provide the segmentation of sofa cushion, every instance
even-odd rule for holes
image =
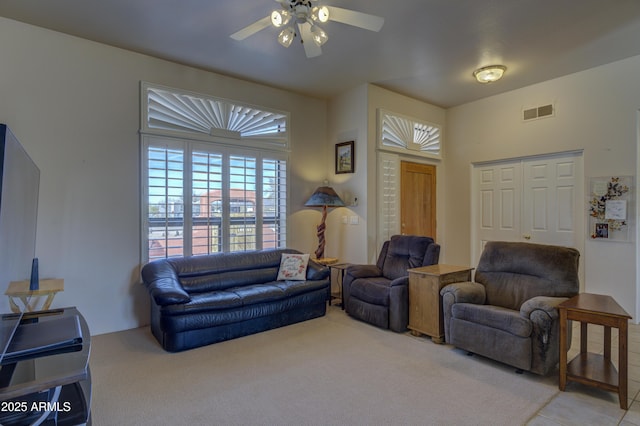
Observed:
[[[231,288],[226,291],[237,294],[241,299],[244,306],[249,305],[277,300],[285,297],[285,292],[280,288],[270,283],[266,284],[257,284]]]
[[[275,281],[270,283],[253,285],[231,288],[226,290],[203,293],[197,293],[191,296],[191,302],[167,306],[163,313],[170,315],[179,315],[210,311],[218,311],[280,300],[290,297],[325,289],[328,284],[324,281]]]
[[[532,324],[530,320],[520,316],[519,311],[491,305],[479,305],[468,303],[457,303],[452,306],[452,310],[451,314],[453,318],[470,322],[501,330],[520,337],[529,337],[533,330]]]
[[[357,279],[350,284],[350,297],[352,297],[371,304],[376,305],[389,306],[391,282],[392,281],[384,277],[372,277],[364,279]]]
[[[162,315],[159,321],[164,333],[179,333],[192,330],[208,328],[228,324],[240,323],[254,319],[263,318],[266,324],[273,320],[270,316],[276,315],[286,319],[290,311],[300,309],[313,311],[315,306],[321,306],[326,309],[326,291],[323,289],[273,301],[225,309],[197,311],[189,311],[182,315],[167,315],[167,307],[161,307]]]
[[[309,254],[282,253],[281,260],[278,272],[277,280],[306,280],[306,275],[307,267],[309,260]]]
[[[325,281],[278,281],[273,283],[273,285],[279,288],[283,291],[285,296],[289,297],[300,294],[321,289],[326,289],[327,285]]]
[[[184,290],[189,294],[221,290],[244,285],[276,281],[282,253],[299,253],[291,249],[267,249],[250,252],[220,253],[201,256],[194,256],[161,260],[170,264],[174,269]]]

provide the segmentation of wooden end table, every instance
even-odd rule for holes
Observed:
[[[338,258],[331,258],[326,257],[322,258],[312,258],[311,260],[315,262],[324,266],[329,266],[337,264],[339,260]],[[331,275],[330,277],[330,283],[327,297],[330,305],[332,301],[333,297],[331,290]]]
[[[467,267],[441,264],[426,266],[408,270],[409,276],[409,322],[408,327],[414,335],[425,334],[431,336],[433,343],[444,343],[444,323],[440,290],[446,285],[452,283],[470,281],[473,268]]]
[[[352,265],[349,263],[334,263],[327,266],[332,270],[337,270],[337,281],[338,293],[336,294],[332,293],[329,302],[330,306],[333,299],[340,299],[340,305],[343,311],[345,309],[344,302],[343,284],[345,272],[347,268]]]
[[[44,279],[39,281],[39,290],[29,290],[30,280],[18,281],[11,281],[5,293],[8,297],[12,312],[18,313],[24,310],[17,304],[17,300],[21,302],[26,312],[31,312],[39,310],[48,310],[54,298],[57,293],[64,290],[64,279]],[[40,296],[47,296],[41,308],[37,308],[37,304]],[[38,296],[34,298],[33,296]]]
[[[605,390],[619,393],[620,408],[627,410],[628,373],[627,369],[628,355],[628,321],[631,317],[612,297],[598,294],[582,293],[564,302],[559,305],[560,325],[559,338],[560,354],[559,369],[559,390],[564,391],[568,380],[573,381]],[[567,365],[567,320],[580,321],[580,353],[571,361]],[[604,326],[604,355],[587,352],[587,325],[590,323]],[[617,328],[619,345],[618,352],[618,371],[611,361],[611,327]]]
[[[328,258],[324,257],[326,258],[314,258],[310,259],[313,260],[315,262],[323,265],[326,266],[338,263],[339,259],[337,258]]]

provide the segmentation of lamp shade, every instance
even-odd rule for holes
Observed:
[[[331,187],[326,186],[322,186],[317,188],[305,204],[306,207],[343,207],[346,205],[344,203],[337,194]]]

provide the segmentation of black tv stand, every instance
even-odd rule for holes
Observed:
[[[86,322],[77,309],[73,307],[48,311],[33,312],[25,315],[17,332],[21,333],[22,341],[9,345],[10,356],[4,358],[0,370],[0,424],[4,426],[37,424],[48,425],[75,425],[90,424],[91,380],[89,365],[90,343],[90,334]],[[29,340],[29,336],[34,336],[34,340]]]

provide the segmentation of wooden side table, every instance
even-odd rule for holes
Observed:
[[[340,305],[343,311],[345,308],[344,303],[343,284],[344,276],[346,269],[352,264],[348,263],[334,263],[327,266],[332,270],[337,270],[337,280],[338,292],[337,294],[331,293],[329,301],[330,306],[333,299],[340,299],[341,303]]]
[[[339,259],[337,258],[331,258],[326,257],[322,258],[311,258],[310,260],[314,261],[315,262],[324,266],[328,266],[333,265],[338,263]],[[331,305],[331,302],[333,297],[331,291],[331,276],[330,279],[330,283],[327,296],[327,300],[329,301],[329,305]]]
[[[9,286],[5,292],[9,299],[10,307],[13,312],[18,313],[22,311],[29,312],[40,310],[48,310],[54,298],[56,293],[64,290],[64,279],[44,279],[39,281],[39,290],[29,290],[30,280],[10,282]],[[39,296],[47,296],[41,308],[36,308],[40,298]],[[18,305],[18,301],[22,302],[23,308]]]
[[[310,259],[313,260],[315,262],[323,265],[326,266],[338,263],[339,259],[337,258],[328,258],[324,257],[326,258],[314,258]]]
[[[627,369],[628,355],[628,321],[632,317],[619,306],[613,298],[605,295],[582,293],[564,302],[559,305],[560,324],[559,337],[560,354],[559,369],[559,390],[564,391],[568,380],[610,391],[617,392],[619,396],[620,408],[627,410],[628,373]],[[580,321],[580,353],[571,361],[567,365],[567,320]],[[588,323],[604,326],[604,355],[587,352],[587,327]],[[617,328],[619,345],[618,352],[618,371],[611,361],[611,327]]]
[[[444,340],[444,323],[440,291],[445,285],[456,282],[470,281],[473,268],[467,267],[442,264],[438,264],[408,270],[409,276],[409,322],[408,327],[414,335],[425,334],[431,336],[433,342],[441,344]]]

